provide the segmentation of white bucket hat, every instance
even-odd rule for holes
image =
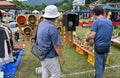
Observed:
[[[60,16],[60,15],[56,6],[54,5],[49,5],[45,8],[45,12],[43,16],[43,17],[48,18],[55,18],[59,16]]]

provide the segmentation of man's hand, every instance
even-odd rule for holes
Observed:
[[[54,45],[54,47],[60,59],[62,65],[66,64],[65,63],[65,62],[62,52],[62,46],[60,45]]]
[[[65,62],[64,58],[60,58],[61,64],[64,65],[65,63]]]
[[[90,32],[88,32],[85,37],[86,37],[87,40],[92,39],[94,39],[96,32],[92,31]]]

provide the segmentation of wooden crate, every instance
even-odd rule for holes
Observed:
[[[81,47],[77,45],[76,46],[76,52],[77,52],[82,55],[85,55],[86,54],[85,50]]]

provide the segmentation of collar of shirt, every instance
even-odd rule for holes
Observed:
[[[43,21],[50,23],[54,25],[55,25],[54,22],[50,21],[51,20],[44,19]]]

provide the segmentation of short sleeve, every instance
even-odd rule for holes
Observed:
[[[91,31],[97,32],[97,21],[94,21],[94,22],[91,28]]]
[[[61,45],[61,41],[59,33],[56,27],[51,27],[50,31],[50,35],[52,42],[53,45]]]

